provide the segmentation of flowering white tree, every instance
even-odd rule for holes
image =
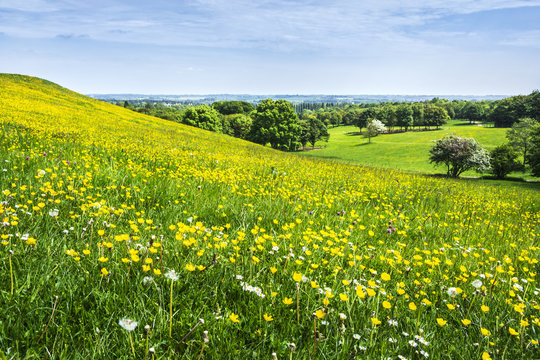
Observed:
[[[454,135],[447,135],[441,139],[437,140],[430,152],[430,162],[437,165],[444,164],[447,168],[447,176],[457,178],[462,173],[468,170],[475,169],[479,172],[484,172],[490,170],[490,154],[484,149],[472,138],[464,138]]]
[[[371,137],[377,136],[379,133],[385,131],[386,129],[385,125],[379,120],[375,119],[373,119],[368,122],[366,129],[366,134],[365,132],[364,136],[369,138],[369,144],[371,141]]]

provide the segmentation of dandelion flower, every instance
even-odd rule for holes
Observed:
[[[458,295],[457,289],[455,287],[451,287],[447,290],[447,294],[451,297],[453,298]]]
[[[475,280],[470,284],[477,289],[481,288],[482,286],[482,281],[478,279]]]
[[[164,274],[164,276],[168,279],[170,279],[172,281],[177,281],[179,277],[175,270],[171,270]]]

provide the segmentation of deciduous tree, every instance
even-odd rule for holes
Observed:
[[[465,138],[454,135],[448,135],[437,141],[434,146],[430,151],[430,162],[437,165],[444,164],[447,168],[447,176],[452,177],[459,177],[459,175],[468,170],[474,169],[480,172],[484,172],[490,169],[490,160],[489,153],[485,150],[472,138]]]
[[[294,151],[298,147],[301,134],[301,129],[298,123],[298,117],[293,107],[288,101],[282,100],[277,100],[267,99],[260,102],[252,114],[253,122],[250,134],[248,138],[252,141],[264,145],[270,142],[271,148],[288,151]]]
[[[506,132],[506,137],[509,141],[509,143],[515,150],[520,152],[523,157],[523,164],[525,165],[528,159],[527,158],[528,152],[531,146],[534,132],[536,128],[540,127],[540,123],[534,119],[530,118],[522,118],[511,126],[513,127]]]
[[[507,144],[503,144],[496,147],[490,152],[491,162],[491,168],[490,173],[492,173],[496,178],[501,179],[505,178],[507,175],[513,171],[520,169],[521,166],[517,160],[518,155],[515,151],[511,146]]]
[[[368,137],[369,141],[369,144],[371,141],[371,137],[377,136],[380,133],[386,130],[385,126],[380,120],[376,119],[371,119],[373,120],[370,120],[366,127],[366,132],[363,136]]]

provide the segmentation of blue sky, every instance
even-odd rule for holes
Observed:
[[[392,0],[195,0],[191,1],[139,0],[0,0],[0,72],[19,73],[42,77],[83,93],[207,94],[230,93],[261,94],[526,94],[540,86],[540,0],[422,0],[414,1]]]

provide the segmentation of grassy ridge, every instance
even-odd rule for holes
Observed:
[[[495,187],[352,166],[286,154],[224,136],[138,114],[82,96],[42,80],[22,76],[0,75],[0,161],[0,212],[2,216],[0,262],[0,351],[8,358],[150,358],[147,348],[154,347],[156,358],[204,358],[272,358],[289,358],[293,350],[287,343],[295,343],[293,358],[420,358],[426,353],[432,358],[479,358],[483,355],[534,358],[538,350],[537,240],[539,217],[538,192],[517,187]],[[118,324],[125,317],[139,322],[131,333]],[[205,344],[203,331],[208,331],[209,342]],[[471,284],[481,280],[478,290]],[[199,323],[183,342],[184,336]]]

